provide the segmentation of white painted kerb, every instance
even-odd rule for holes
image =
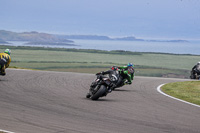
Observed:
[[[13,132],[12,132],[0,129],[1,132],[10,133],[15,133]]]

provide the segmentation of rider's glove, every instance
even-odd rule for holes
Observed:
[[[98,73],[96,73],[96,75],[100,75],[102,73],[100,72]]]
[[[104,71],[102,71],[101,73],[103,76],[104,72]]]

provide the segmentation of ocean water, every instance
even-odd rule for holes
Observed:
[[[155,52],[164,53],[183,54],[191,54],[200,55],[200,41],[179,42],[155,42],[135,41],[122,41],[104,40],[73,40],[75,45],[76,46],[58,45],[60,46],[54,45],[31,45],[25,44],[28,42],[10,41],[8,42],[12,44],[8,44],[8,45],[17,46],[36,46],[43,47],[62,48],[67,48],[86,49],[90,49],[105,50],[109,51],[114,50],[120,50],[138,52]]]

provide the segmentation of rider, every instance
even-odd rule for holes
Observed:
[[[127,81],[128,82],[122,83],[122,86],[126,84],[130,84],[128,85],[132,84],[132,80],[134,79],[134,65],[132,63],[128,63],[127,66],[122,66],[117,68],[119,68],[119,71],[123,71],[124,72],[120,75],[124,78],[122,79],[126,79]]]
[[[106,71],[102,71],[101,74],[103,75],[108,74],[110,79],[112,82],[109,86],[109,90],[107,91],[111,92],[117,85],[119,79],[119,75],[118,68],[117,66],[112,66],[110,70]]]
[[[9,49],[7,49],[3,52],[5,53],[0,53],[0,75],[2,75],[2,76],[6,75],[5,70],[7,68],[8,68],[11,61],[11,56],[10,58],[11,50]]]

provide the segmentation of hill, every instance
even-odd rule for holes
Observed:
[[[96,40],[109,40],[126,41],[141,41],[158,42],[187,42],[187,40],[151,40],[139,39],[133,36],[119,37],[112,38],[107,36],[97,35],[60,35],[44,33],[40,33],[35,31],[30,32],[26,32],[18,33],[10,31],[2,30],[0,30],[0,41],[23,41],[34,42],[32,43],[38,42],[42,43],[45,42],[62,43],[60,42],[69,43],[75,43],[69,39],[71,39]]]
[[[54,35],[45,33],[41,33],[33,31],[34,32],[26,32],[18,33],[9,31],[1,30],[0,31],[0,41],[20,41],[37,42],[60,42],[73,43],[73,41],[62,38],[60,38]]]

